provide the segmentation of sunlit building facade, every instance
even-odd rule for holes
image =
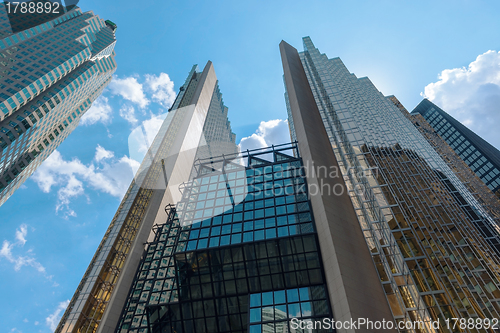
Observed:
[[[436,131],[426,120],[420,113],[414,113],[410,114],[399,101],[395,96],[387,96],[414,125],[447,164],[454,173],[467,188],[470,192],[495,221],[500,226],[500,201],[497,190],[497,196],[485,183],[464,161],[457,153]]]
[[[91,12],[83,13],[77,6],[68,11],[64,10],[57,17],[36,25],[27,24],[24,30],[10,26],[3,3],[0,7],[0,23],[2,30],[2,36],[0,40],[0,205],[4,203],[77,126],[82,116],[109,83],[116,68],[114,57],[115,34],[116,25],[109,21],[104,21]]]
[[[381,94],[367,77],[358,78],[348,70],[339,58],[329,59],[316,48],[309,37],[304,37],[304,52],[299,52],[283,41],[280,45],[285,75],[286,96],[292,139],[298,140],[299,150],[302,156],[315,149],[313,131],[325,132],[323,140],[329,141],[326,150],[333,152],[347,186],[351,204],[354,208],[365,240],[363,246],[369,249],[373,265],[378,271],[377,279],[383,290],[395,322],[421,321],[426,324],[419,329],[399,329],[400,332],[456,332],[446,326],[446,319],[461,318],[472,321],[498,318],[500,314],[500,253],[499,230],[493,210],[484,206],[486,200],[495,199],[488,195],[484,201],[475,192],[474,185],[466,184],[444,158],[449,151],[436,149],[431,137],[424,136],[414,121],[401,111],[393,100]],[[329,293],[334,317],[346,310],[336,304],[335,294]],[[476,325],[459,329],[463,332],[477,332]],[[309,119],[317,117],[323,126],[312,126]],[[493,331],[490,327],[483,326],[483,331]],[[439,320],[439,328],[431,325]]]
[[[500,151],[487,142],[443,110],[429,100],[423,99],[410,114],[415,115],[421,115],[461,158],[493,192],[500,196]]]

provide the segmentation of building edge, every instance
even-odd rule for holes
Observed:
[[[364,318],[374,321],[393,321],[393,316],[369,252],[348,193],[343,192],[340,196],[315,195],[310,197],[313,212],[316,222],[332,311],[336,321],[354,320]],[[283,40],[280,47],[285,83],[299,149],[305,164],[315,167],[338,167],[338,163],[329,143],[329,140],[297,50]],[[310,173],[306,175],[309,185],[315,184],[319,190],[325,183],[333,189],[340,184],[345,190],[346,186],[342,176],[330,177]],[[337,332],[367,332],[367,329],[353,329],[349,330],[340,328]],[[385,330],[390,333],[397,330]]]
[[[153,195],[152,201],[148,208],[129,255],[126,260],[115,289],[112,295],[97,329],[97,333],[111,333],[115,332],[117,326],[134,279],[135,273],[143,255],[146,242],[153,239],[155,235],[153,229],[153,225],[160,225],[164,223],[164,216],[165,212],[159,208],[164,207],[174,201],[168,190],[160,189],[155,189]],[[217,84],[217,79],[212,62],[208,61],[201,75],[200,82],[198,85],[191,102],[197,105],[191,111],[199,116],[189,117],[190,121],[189,127],[194,126],[191,123],[206,117],[211,99],[206,96],[211,96]],[[191,167],[194,163],[195,156],[193,153],[191,161],[177,159],[173,168],[178,168],[178,175],[180,168],[184,169],[185,182],[187,181],[191,172]],[[181,146],[186,144],[186,136],[182,136],[182,141],[177,144]],[[194,132],[186,130],[186,134]],[[165,182],[171,181],[170,176]],[[184,154],[184,159],[188,154]],[[174,175],[173,169],[171,174]]]

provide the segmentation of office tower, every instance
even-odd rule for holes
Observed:
[[[378,273],[377,285],[383,288],[395,322],[422,321],[427,324],[419,332],[450,332],[444,320],[454,318],[477,319],[498,318],[500,314],[498,299],[500,295],[499,271],[500,257],[499,228],[490,214],[471,193],[428,141],[391,100],[380,93],[368,78],[358,78],[350,73],[339,58],[329,59],[314,46],[307,36],[304,40],[304,51],[299,53],[284,41],[280,45],[283,63],[289,120],[293,138],[298,140],[299,151],[303,158],[307,154],[333,154],[340,168],[365,241],[363,246],[368,249]],[[336,295],[329,290],[333,317],[346,310],[337,304]],[[362,289],[364,283],[374,283],[366,278],[364,282],[356,281]],[[436,328],[431,324],[440,319],[440,327]],[[324,258],[324,249],[321,235],[319,241]],[[476,331],[467,326],[461,330],[467,332]],[[315,217],[314,196],[310,196]],[[400,328],[400,332],[411,332]],[[336,224],[331,218],[329,224]]]
[[[82,116],[109,83],[116,68],[114,56],[115,35],[116,25],[109,21],[104,21],[91,12],[84,13],[76,7],[53,19],[14,33],[5,19],[6,15],[4,5],[0,5],[1,23],[4,34],[0,40],[0,205],[4,203],[77,126]]]
[[[415,115],[420,114],[434,129],[455,151],[462,159],[493,192],[500,197],[500,151],[480,137],[429,100],[423,99],[410,114]]]
[[[198,158],[209,158],[215,154],[233,154],[237,152],[235,137],[227,117],[228,108],[224,105],[213,66],[210,60],[201,73],[195,65],[191,70],[174,103],[167,114],[137,173],[111,222],[109,227],[55,332],[114,332],[118,323],[136,272],[145,248],[145,244],[154,241],[158,227],[164,225],[166,220],[165,207],[179,202],[182,198],[182,190],[195,174],[192,167]]]
[[[327,296],[324,271],[318,244],[318,233],[308,198],[307,183],[301,159],[296,152],[296,144],[286,144],[247,152],[199,160],[195,165],[196,177],[184,187],[182,199],[177,205],[168,206],[162,211],[163,223],[155,228],[155,238],[147,245],[115,332],[253,332],[297,332],[291,324],[291,318],[313,321],[332,317]]]

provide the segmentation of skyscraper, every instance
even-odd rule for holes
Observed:
[[[410,114],[415,115],[420,114],[449,145],[477,175],[496,195],[500,197],[500,151],[487,142],[443,110],[429,100],[423,99]]]
[[[195,65],[191,70],[175,101],[147,153],[136,175],[122,201],[107,231],[55,332],[114,332],[118,323],[136,272],[145,248],[145,244],[154,240],[159,226],[165,224],[165,206],[180,202],[182,198],[182,190],[197,172],[192,168],[196,159],[215,156],[219,154],[234,154],[237,150],[234,133],[227,118],[228,109],[223,102],[213,65],[210,60],[201,73]]]
[[[110,21],[104,21],[91,12],[83,12],[75,6],[67,12],[65,8],[60,8],[60,14],[49,20],[42,20],[35,13],[32,20],[21,20],[18,25],[13,25],[7,14],[7,8],[3,3],[0,7],[0,25],[2,33],[0,41],[0,205],[4,203],[13,193],[60,144],[77,126],[82,116],[109,83],[116,68],[114,57],[115,34],[116,25]],[[16,21],[16,17],[10,19]]]
[[[339,58],[329,59],[314,46],[309,37],[304,39],[304,52],[299,52],[283,41],[280,46],[283,63],[289,121],[293,139],[298,141],[300,155],[333,153],[347,186],[351,204],[354,208],[365,240],[361,246],[367,247],[378,272],[377,285],[382,286],[395,322],[422,321],[426,323],[420,332],[450,332],[446,325],[445,319],[462,318],[469,320],[498,318],[500,314],[500,284],[499,280],[500,248],[499,228],[494,219],[458,177],[429,142],[389,98],[382,95],[367,77],[359,78],[350,73]],[[337,305],[336,295],[330,292],[333,316],[345,312],[345,308]],[[439,329],[431,325],[437,320],[441,320]],[[469,326],[461,329],[468,332],[476,331]],[[314,197],[310,196],[315,216]]]

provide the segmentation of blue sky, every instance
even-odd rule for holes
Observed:
[[[114,21],[118,26],[116,52],[118,67],[116,78],[93,107],[84,121],[24,185],[0,209],[0,295],[0,332],[50,332],[62,314],[65,302],[71,298],[119,204],[120,199],[130,182],[137,163],[129,150],[128,142],[131,131],[142,122],[151,133],[158,127],[168,106],[193,64],[204,66],[207,60],[213,61],[225,103],[229,108],[229,117],[238,142],[247,136],[246,145],[278,143],[286,138],[286,112],[283,94],[282,72],[278,44],[283,39],[302,51],[302,36],[310,36],[317,47],[330,57],[340,57],[349,69],[359,77],[368,76],[383,93],[396,95],[410,111],[418,104],[424,94],[500,148],[500,136],[493,126],[500,122],[500,56],[499,52],[500,2],[496,1],[310,1],[157,1],[141,2],[128,0],[114,1],[81,0],[79,4],[84,11],[92,10],[102,18]]]

